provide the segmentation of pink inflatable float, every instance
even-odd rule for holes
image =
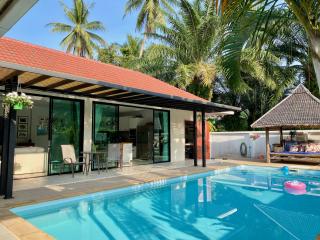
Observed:
[[[287,192],[291,194],[298,195],[305,194],[306,192],[306,187],[307,187],[305,183],[295,180],[291,181],[287,181],[284,183],[284,187]]]

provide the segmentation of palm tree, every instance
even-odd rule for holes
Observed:
[[[120,66],[122,65],[121,56],[121,50],[120,52],[121,45],[117,43],[112,43],[104,48],[100,48],[98,54],[98,60],[102,62],[111,64],[115,65]]]
[[[173,9],[171,5],[176,3],[176,0],[128,0],[125,7],[125,15],[135,10],[140,9],[137,20],[136,27],[140,32],[144,28],[144,37],[141,43],[139,55],[139,58],[141,58],[144,51],[145,45],[147,38],[147,34],[154,32],[157,24],[161,24],[165,23],[165,19],[166,11],[173,12]]]
[[[220,13],[225,13],[230,18],[237,19],[256,8],[258,14],[256,16],[258,20],[254,30],[264,30],[266,35],[271,28],[268,25],[273,22],[269,21],[270,12],[280,9],[288,8],[293,13],[297,20],[303,27],[307,35],[312,55],[312,60],[319,88],[320,88],[320,23],[319,19],[320,11],[320,0],[285,0],[286,5],[284,5],[282,0],[250,0],[246,1],[238,0],[215,0]],[[234,12],[238,13],[236,18]]]
[[[140,70],[139,67],[142,60],[142,59],[139,58],[140,47],[141,43],[141,39],[137,37],[133,37],[132,35],[127,35],[127,39],[125,43],[121,44],[114,43],[109,46],[105,48],[100,49],[98,57],[99,61],[107,63],[109,63],[127,68],[136,70]]]
[[[64,33],[68,34],[62,39],[60,45],[67,50],[65,52],[72,53],[77,56],[93,58],[94,50],[99,50],[99,45],[104,46],[105,42],[101,37],[93,32],[98,31],[103,31],[105,26],[99,21],[89,21],[88,19],[90,11],[89,10],[93,8],[94,4],[87,5],[83,0],[73,0],[73,7],[71,8],[65,5],[62,1],[60,2],[63,8],[65,14],[70,23],[60,23],[56,22],[47,24],[47,26],[51,27],[52,32]]]
[[[232,47],[242,48],[232,53],[239,58],[239,65],[232,61],[226,61],[226,56],[222,56],[221,68],[228,73],[223,74],[228,78],[219,77],[216,81],[217,83],[214,90],[215,101],[223,101],[226,103],[241,107],[243,113],[237,113],[233,116],[227,117],[222,120],[227,130],[248,130],[251,123],[253,122],[280,101],[285,95],[286,90],[292,88],[299,80],[297,76],[304,80],[306,79],[305,69],[308,64],[308,54],[305,34],[299,25],[291,21],[289,15],[286,20],[286,24],[282,24],[273,30],[266,36],[260,32],[247,36],[247,31],[239,31],[237,29],[229,35],[229,42],[224,42],[228,47],[225,47],[223,51],[228,48],[230,43],[236,44]],[[241,80],[237,86],[230,84],[228,75],[233,62],[238,67]],[[241,22],[236,26],[240,29],[249,29],[242,26],[248,22],[255,27],[256,21],[246,21],[255,13],[251,13],[243,19],[238,20]],[[230,40],[235,40],[239,37],[245,39],[245,44],[239,44]],[[283,16],[284,13],[279,14],[273,12],[274,15]],[[277,16],[270,16],[271,20]],[[263,47],[259,46],[263,41]],[[240,86],[240,91],[236,87]],[[254,41],[250,39],[254,37]]]
[[[170,82],[180,88],[184,89],[204,98],[210,99],[214,80],[216,72],[216,67],[214,62],[215,48],[218,39],[219,25],[219,19],[214,15],[215,7],[212,1],[208,0],[202,1],[198,0],[191,3],[186,0],[181,0],[180,7],[180,13],[168,16],[168,25],[162,24],[158,24],[158,33],[148,34],[164,44],[153,45],[146,56],[150,58],[156,63],[158,58],[165,67],[161,69],[166,69],[167,76],[174,76]],[[172,74],[168,74],[171,70]]]
[[[319,89],[320,87],[320,22],[319,18],[320,12],[320,1],[315,1],[305,0],[300,2],[292,0],[286,0],[289,7],[296,16],[299,21],[305,29],[307,34],[310,41],[310,47],[312,51],[312,58],[315,71],[317,78]]]
[[[140,56],[140,48],[142,41],[139,37],[134,37],[131,35],[127,35],[127,39],[125,43],[121,46],[120,50],[122,54],[123,60],[123,62],[126,62],[127,67],[131,68],[130,65],[130,63],[132,63],[136,61]]]

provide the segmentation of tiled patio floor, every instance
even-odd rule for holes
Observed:
[[[163,179],[186,175],[234,166],[244,164],[249,165],[281,167],[286,164],[268,164],[260,162],[233,160],[209,160],[206,168],[202,168],[199,160],[199,167],[193,167],[193,161],[184,161],[180,163],[165,163],[161,164],[137,166],[124,168],[123,170],[117,169],[113,169],[99,174],[96,171],[91,173],[87,176],[79,173],[73,178],[68,174],[28,179],[14,181],[14,199],[6,200],[0,199],[0,239],[51,239],[50,236],[42,232],[21,218],[11,213],[9,210],[14,207],[63,198],[95,192],[153,181]],[[320,166],[302,165],[291,165],[291,167],[318,170],[320,170]],[[1,237],[7,235],[7,238]]]

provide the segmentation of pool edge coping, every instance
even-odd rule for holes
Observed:
[[[0,216],[0,224],[9,231],[12,235],[14,237],[21,240],[28,239],[34,239],[49,240],[56,239],[45,232],[41,230],[23,218],[11,211],[11,209],[21,207],[21,208],[26,207],[31,205],[44,204],[47,202],[62,201],[68,198],[76,198],[82,195],[92,194],[96,194],[102,191],[113,191],[117,189],[132,187],[136,186],[155,182],[163,180],[168,180],[176,178],[186,177],[192,175],[199,175],[204,174],[218,170],[224,170],[229,169],[236,166],[220,166],[217,168],[212,168],[209,166],[208,168],[202,169],[198,172],[190,172],[182,174],[177,174],[176,176],[172,176],[164,177],[160,180],[155,178],[146,180],[141,179],[139,183],[130,183],[125,186],[117,186],[113,188],[108,189],[89,192],[82,194],[77,193],[72,196],[66,196],[59,198],[50,200],[46,199],[43,199],[33,203],[19,204],[15,204],[18,206],[13,206],[6,208],[7,214],[3,216]]]
[[[66,196],[55,198],[51,200],[45,199],[40,200],[33,203],[18,204],[1,209],[7,211],[6,214],[0,214],[0,224],[6,228],[15,238],[24,240],[31,239],[35,239],[48,240],[54,239],[53,237],[41,230],[37,228],[26,220],[10,211],[10,209],[21,207],[29,205],[34,205],[50,201],[61,200],[68,198],[76,197],[80,195],[92,194],[100,192],[109,190],[111,191],[116,189],[145,184],[155,182],[160,178],[155,178],[151,179],[141,179],[140,182],[129,183],[124,186],[117,186],[113,188],[108,188],[104,190],[93,190],[93,191],[81,194],[77,193],[70,194],[70,196]],[[162,177],[162,179],[168,180],[172,179],[186,176],[203,174],[215,171],[224,171],[233,168],[238,168],[244,166],[263,167],[279,168],[284,165],[256,164],[253,162],[240,162],[236,164],[229,163],[231,165],[216,165],[217,166],[210,165],[205,168],[190,168],[201,170],[198,172],[192,172],[188,167],[187,171],[191,171],[189,172],[180,174],[176,172],[174,176],[170,176]],[[295,166],[294,168],[303,170],[320,171],[320,170],[316,170],[305,168],[304,167],[300,168]]]

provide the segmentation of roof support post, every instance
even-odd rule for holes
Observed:
[[[206,134],[205,121],[205,112],[206,111],[202,110],[202,167],[206,167],[206,143],[205,138]]]
[[[14,154],[16,143],[16,111],[11,107],[8,114],[4,114],[3,131],[3,138],[1,172],[1,177],[0,192],[2,196],[3,194],[5,199],[9,199],[12,198],[13,184],[14,160]],[[5,92],[17,91],[18,81],[18,77],[16,76],[6,82],[5,87]]]
[[[266,155],[267,163],[268,163],[272,162],[270,160],[270,151],[269,136],[269,128],[267,128],[265,129],[266,145]]]
[[[194,159],[194,166],[195,166],[199,165],[197,164],[198,160],[197,151],[198,146],[197,145],[197,112],[195,109],[193,112],[193,123],[194,137],[193,135],[194,141],[194,147],[193,145],[194,151],[193,150]]]
[[[283,146],[283,129],[284,128],[280,127],[280,145]]]

